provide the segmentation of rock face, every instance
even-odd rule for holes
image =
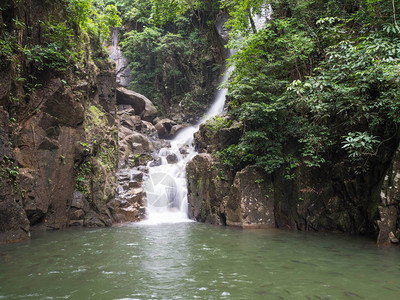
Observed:
[[[245,228],[275,228],[273,188],[271,183],[264,180],[265,175],[260,169],[253,167],[249,167],[237,173],[234,178],[230,178],[230,174],[222,174],[220,169],[214,164],[212,156],[208,154],[203,153],[194,157],[187,165],[188,196],[189,206],[189,217],[198,221],[216,224],[240,227]]]
[[[273,187],[270,180],[265,180],[265,175],[262,170],[250,166],[237,173],[234,180],[232,192],[226,207],[226,224],[232,226],[251,227],[275,228],[274,208]]]
[[[200,222],[205,222],[213,224],[226,224],[225,208],[227,199],[229,199],[229,194],[224,196],[223,190],[224,192],[227,187],[222,185],[223,183],[220,178],[216,176],[216,170],[212,168],[213,162],[211,155],[202,153],[202,154],[197,155],[186,165],[188,196],[188,211],[189,217]]]
[[[129,105],[120,105],[117,113],[119,125],[119,142],[118,146],[119,160],[119,169],[116,175],[117,183],[117,194],[115,199],[110,204],[114,222],[129,222],[142,220],[145,216],[145,193],[142,186],[144,178],[148,170],[145,166],[149,161],[153,160],[153,154],[155,147],[153,144],[153,140],[157,134],[155,127],[150,123],[141,119],[140,115],[136,115],[136,110]]]
[[[29,222],[22,205],[21,193],[15,186],[17,178],[18,170],[15,159],[14,153],[10,147],[9,134],[8,130],[9,126],[8,122],[9,118],[8,114],[0,106],[0,244],[2,243],[17,242],[29,238],[30,234],[29,229]]]
[[[1,177],[0,208],[0,242],[18,241],[28,237],[31,229],[59,229],[71,226],[107,226],[112,224],[112,216],[108,205],[115,196],[116,183],[115,174],[118,162],[117,125],[115,120],[116,86],[115,74],[112,63],[108,61],[106,53],[99,51],[100,46],[94,38],[83,50],[82,61],[74,67],[68,65],[61,71],[61,62],[50,56],[35,60],[24,52],[1,53],[0,74],[0,112],[1,118],[0,141],[0,161],[8,173]],[[8,41],[19,45],[12,45],[12,49],[29,49],[36,45],[46,50],[49,41],[44,37],[44,23],[50,21],[54,24],[64,24],[63,14],[58,13],[65,9],[64,4],[60,2],[45,3],[37,0],[23,0],[17,2],[11,0],[1,4],[0,15],[0,33],[14,34],[16,38]],[[16,26],[14,20],[17,19],[27,26]],[[54,31],[54,35],[62,33]],[[75,34],[79,33],[77,28]]]
[[[145,193],[142,186],[143,182],[143,172],[136,169],[121,169],[117,174],[118,190],[118,194],[116,198],[112,204],[112,210],[115,222],[129,222],[142,220],[145,216]]]
[[[137,115],[139,115],[143,120],[151,122],[157,115],[157,110],[154,106],[151,101],[144,96],[140,94],[127,89],[123,87],[117,87],[117,104],[131,105],[135,111]]]
[[[392,243],[398,243],[400,236],[400,148],[398,148],[390,166],[389,167],[384,179],[380,195],[380,203],[379,210],[380,218],[378,221],[379,232],[378,239],[378,243],[385,245]]]

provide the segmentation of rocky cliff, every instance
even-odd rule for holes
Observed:
[[[0,208],[0,242],[18,241],[29,237],[31,228],[58,229],[74,225],[93,226],[111,225],[113,217],[107,204],[114,198],[116,185],[115,175],[118,159],[117,128],[115,119],[116,87],[114,67],[97,39],[81,32],[79,28],[68,20],[68,11],[63,3],[56,1],[25,0],[2,2],[0,12],[1,55],[0,84],[0,113],[1,119],[0,142],[1,179]]]
[[[298,166],[295,174],[289,177],[284,169],[268,174],[263,169],[253,166],[248,166],[235,174],[225,169],[215,157],[215,152],[235,142],[235,133],[237,128],[234,124],[229,128],[222,128],[213,132],[213,128],[203,125],[195,137],[197,147],[201,152],[187,166],[189,216],[198,221],[231,226],[248,227],[274,227],[308,231],[326,231],[362,234],[378,237],[378,244],[397,243],[400,232],[398,184],[399,174],[399,151],[393,157],[389,154],[367,172],[360,174],[351,173],[341,164],[330,165],[324,168],[310,168],[303,165]]]

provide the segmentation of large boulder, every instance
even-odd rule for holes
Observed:
[[[123,87],[117,87],[117,104],[131,105],[134,109],[136,114],[140,116],[143,120],[151,122],[157,115],[157,110],[153,104],[149,99],[142,95],[133,91],[127,89]]]
[[[163,119],[161,120],[160,120],[156,123],[155,128],[157,130],[158,136],[159,138],[163,138],[163,139],[172,137],[175,133],[174,126],[176,126],[176,122],[172,121],[174,120],[167,119]]]

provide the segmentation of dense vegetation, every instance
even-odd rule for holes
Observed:
[[[225,0],[221,3],[230,11],[231,36],[241,35],[241,39],[231,39],[229,46],[238,50],[231,61],[235,69],[228,84],[230,101],[229,112],[231,118],[240,121],[242,135],[239,143],[230,146],[217,154],[226,166],[236,171],[249,164],[259,165],[269,172],[285,167],[288,178],[300,164],[316,167],[340,162],[344,162],[349,169],[359,173],[366,171],[376,161],[389,153],[396,144],[400,109],[400,32],[396,22],[396,8],[400,12],[400,1],[362,0],[333,1],[311,0],[271,0],[272,16],[263,29],[256,30],[252,18],[262,7],[264,0]]]
[[[44,40],[42,45],[30,45],[29,43],[22,48],[19,48],[20,45],[14,40],[13,31],[28,27],[22,20],[14,19],[14,25],[11,29],[6,27],[2,28],[2,34],[0,42],[0,46],[2,58],[10,59],[13,55],[19,51],[26,55],[41,69],[45,67],[64,70],[68,63],[78,63],[83,50],[78,48],[78,43],[87,41],[85,35],[97,36],[103,41],[108,38],[111,26],[120,26],[120,21],[115,6],[111,5],[105,5],[103,1],[81,0],[73,0],[71,1],[63,1],[62,10],[60,13],[64,17],[49,16],[45,19],[41,20]],[[9,1],[1,6],[1,10],[6,10],[12,8],[13,2],[17,3],[20,1]],[[66,18],[67,22],[60,22]]]
[[[42,85],[40,76],[49,71],[65,75],[70,72],[71,80],[77,79],[86,67],[86,63],[95,57],[85,57],[85,51],[92,48],[92,52],[97,59],[107,58],[105,48],[101,46],[109,37],[111,27],[121,25],[115,6],[111,5],[105,5],[103,1],[79,0],[54,2],[50,1],[44,1],[43,5],[54,6],[59,11],[58,15],[47,15],[35,21],[40,25],[34,26],[17,17],[11,20],[5,19],[0,29],[0,71],[14,70],[18,71],[14,74],[15,87],[9,96],[10,104],[18,106],[24,98],[27,102],[31,94]],[[22,9],[26,4],[20,1],[15,1],[8,0],[0,6],[0,10],[4,11],[3,18],[13,15],[13,10]],[[17,88],[23,82],[23,92]]]
[[[2,68],[16,63],[16,82],[24,82],[24,91],[17,90],[9,95],[10,103],[17,103],[41,84],[37,78],[45,68],[61,72],[71,68],[79,72],[84,64],[83,53],[90,36],[99,39],[97,45],[110,40],[110,28],[123,25],[121,32],[123,50],[129,61],[132,72],[131,88],[151,98],[164,113],[174,112],[179,105],[188,114],[200,111],[210,100],[210,89],[220,67],[216,58],[220,55],[214,27],[217,16],[222,10],[230,13],[229,25],[232,37],[228,46],[237,50],[231,61],[235,69],[228,84],[230,101],[229,112],[231,118],[240,121],[242,135],[239,143],[230,146],[217,154],[225,165],[236,171],[249,164],[257,164],[269,172],[285,166],[289,171],[304,162],[308,166],[320,166],[345,159],[348,166],[358,172],[363,172],[397,140],[400,104],[398,90],[400,82],[400,34],[396,18],[396,7],[399,11],[400,1],[364,0],[333,1],[311,0],[307,1],[283,0],[270,1],[272,15],[263,29],[255,29],[254,16],[269,6],[262,0],[183,1],[135,0],[74,0],[61,2],[67,24],[52,16],[42,21],[42,40],[35,44],[19,41],[13,32],[28,26],[21,20],[15,19],[13,28],[1,27],[0,50]],[[19,75],[29,65],[29,79]],[[16,1],[7,1],[0,9],[5,10]]]
[[[170,116],[180,110],[186,115],[203,113],[204,108],[212,99],[211,95],[216,83],[221,66],[222,46],[215,31],[215,21],[219,10],[218,1],[199,1],[117,0],[108,2],[116,5],[123,19],[123,25],[120,32],[121,44],[124,54],[128,60],[132,79],[129,88],[143,94],[154,102],[161,112]]]

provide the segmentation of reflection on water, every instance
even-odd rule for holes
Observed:
[[[400,291],[400,249],[380,249],[368,240],[337,235],[310,234],[272,230],[245,231],[194,223],[175,224],[153,225],[138,224],[102,229],[84,229],[36,234],[30,242],[0,246],[0,299],[292,299],[396,299]]]

